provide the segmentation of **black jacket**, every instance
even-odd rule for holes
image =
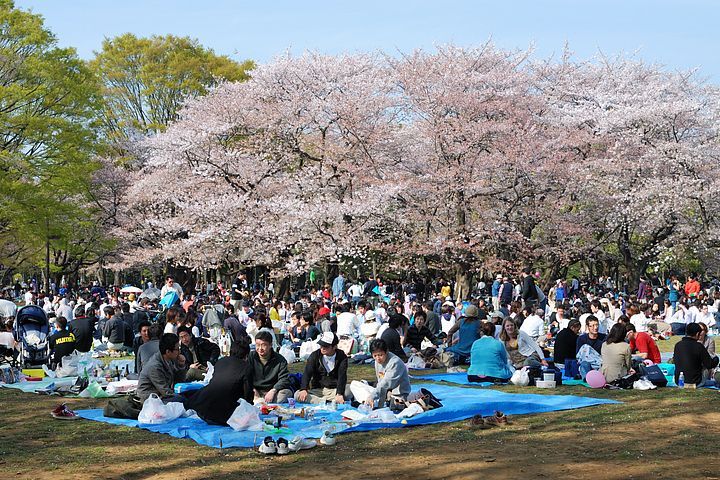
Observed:
[[[526,275],[522,282],[522,299],[525,301],[538,301],[538,296],[533,277],[530,275]]]
[[[95,329],[93,318],[83,317],[79,317],[68,323],[68,330],[75,336],[76,348],[79,352],[87,352],[91,349],[93,342],[93,337]]]
[[[126,340],[125,335],[127,331],[126,325],[121,316],[115,315],[109,319],[103,328],[103,336],[108,337],[108,342],[116,344],[124,344]]]
[[[556,365],[563,365],[566,359],[576,359],[576,348],[578,336],[570,328],[565,328],[558,332],[554,345],[554,351],[553,360]]]
[[[681,341],[676,344],[674,350],[675,376],[675,381],[677,385],[680,372],[684,372],[684,379],[685,383],[698,384],[702,381],[702,370],[714,368],[718,366],[719,361],[718,357],[711,357],[707,350],[701,343],[690,337],[683,337]]]
[[[213,364],[217,362],[220,355],[220,349],[218,345],[202,337],[193,337],[192,340],[196,354],[198,358],[198,362],[204,366],[209,362]],[[189,348],[181,343],[181,354],[185,357],[187,366],[195,362]]]
[[[210,424],[224,425],[238,405],[238,401],[241,397],[251,404],[254,398],[252,375],[252,369],[247,361],[233,356],[220,358],[214,366],[213,376],[208,385],[193,395],[185,404],[186,408],[194,409],[203,420]]]
[[[322,361],[323,356],[319,349],[313,352],[308,358],[305,367],[300,386],[300,390],[307,390],[310,388],[327,388],[336,389],[337,394],[344,396],[347,382],[347,375],[348,359],[346,354],[341,349],[336,349],[336,355],[334,369],[328,373]]]

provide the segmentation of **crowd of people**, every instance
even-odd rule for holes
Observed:
[[[275,403],[291,400],[311,403],[355,401],[376,406],[407,401],[412,392],[406,366],[466,366],[469,382],[508,382],[517,369],[575,365],[578,377],[585,378],[590,371],[600,371],[608,384],[642,372],[648,366],[662,361],[656,342],[671,335],[684,336],[674,349],[675,376],[683,375],[686,383],[700,386],[713,382],[718,361],[711,332],[716,330],[720,292],[713,283],[702,284],[693,274],[683,283],[674,275],[663,281],[656,277],[641,278],[638,290],[629,294],[608,278],[599,277],[592,282],[560,279],[541,289],[539,275],[526,268],[515,278],[501,273],[491,282],[479,282],[471,299],[454,299],[452,282],[442,279],[435,281],[383,282],[381,278],[369,278],[362,282],[350,282],[343,272],[323,287],[312,287],[284,299],[274,298],[272,286],[250,286],[242,273],[225,289],[220,283],[208,285],[202,292],[185,292],[168,276],[157,299],[120,293],[95,285],[78,293],[66,288],[55,295],[36,295],[28,288],[23,301],[40,305],[52,319],[54,327],[50,340],[54,366],[75,350],[103,349],[112,355],[134,352],[140,403],[154,393],[167,401],[182,401],[210,423],[225,423],[239,398]],[[347,380],[348,363],[375,363],[376,375],[367,398],[355,398]],[[212,379],[200,393],[177,395],[173,389],[175,383],[202,379],[211,364],[215,370]],[[289,374],[288,362],[299,357],[307,363],[299,381]],[[12,350],[13,340],[0,332],[0,341]]]

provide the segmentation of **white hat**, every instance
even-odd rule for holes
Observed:
[[[449,306],[453,307],[455,306],[453,302],[451,301],[446,301],[441,305],[444,306]]]
[[[371,310],[365,313],[365,321],[375,321],[376,319],[376,315],[374,311]]]
[[[445,301],[448,302],[452,302],[453,300],[451,296],[447,296],[446,298],[445,296]]]
[[[320,346],[328,347],[333,346],[338,344],[338,339],[336,335],[332,332],[324,332],[318,337],[317,342]]]

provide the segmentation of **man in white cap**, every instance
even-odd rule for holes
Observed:
[[[346,395],[348,358],[344,352],[337,348],[338,338],[333,332],[325,332],[317,339],[320,349],[313,352],[307,359],[299,390],[293,395],[297,401],[306,403],[321,404],[327,401],[334,401],[342,404],[349,395]]]

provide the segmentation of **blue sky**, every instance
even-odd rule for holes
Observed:
[[[61,46],[74,46],[82,58],[91,58],[104,38],[130,32],[140,36],[169,33],[196,38],[204,45],[238,60],[250,58],[262,63],[289,49],[296,55],[307,49],[330,53],[376,50],[409,51],[418,48],[430,49],[437,44],[477,45],[491,39],[499,46],[508,49],[534,47],[537,57],[559,56],[567,41],[578,58],[589,58],[601,51],[607,55],[630,53],[648,61],[665,65],[669,70],[686,70],[697,67],[701,77],[720,85],[720,66],[717,55],[720,44],[720,0],[610,0],[460,1],[446,0],[334,2],[276,0],[260,2],[217,0],[16,0],[16,6],[44,15],[47,26],[57,35]]]

